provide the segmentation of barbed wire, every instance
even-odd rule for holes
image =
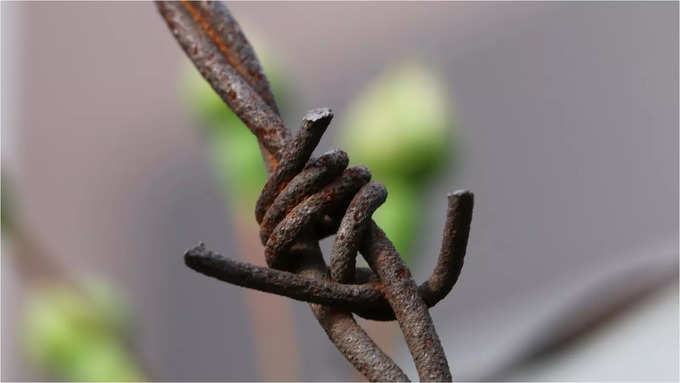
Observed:
[[[473,194],[465,190],[448,195],[448,209],[441,250],[436,267],[428,280],[417,286],[409,270],[386,235],[370,217],[385,200],[388,193],[382,184],[370,181],[371,173],[363,166],[350,167],[347,153],[335,149],[316,158],[310,158],[333,117],[331,110],[326,108],[312,110],[305,115],[300,130],[292,137],[283,124],[267,79],[250,44],[225,5],[219,2],[175,2],[157,1],[158,9],[182,48],[204,77],[224,101],[257,137],[269,176],[256,204],[255,213],[268,267],[261,267],[228,259],[200,244],[185,254],[185,264],[198,272],[232,284],[275,294],[310,303],[312,311],[329,338],[352,365],[371,381],[408,381],[407,377],[395,362],[380,349],[354,319],[353,314],[372,320],[397,320],[415,363],[421,381],[451,381],[452,377],[448,363],[428,310],[448,294],[460,275],[467,244],[473,207]],[[328,267],[323,257],[318,241],[335,233],[335,239]],[[357,252],[365,258],[370,268],[356,268]]]

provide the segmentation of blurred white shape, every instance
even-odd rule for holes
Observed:
[[[678,381],[678,297],[678,283],[673,283],[638,305],[607,326],[597,331],[566,350],[542,361],[520,368],[505,378],[512,380],[569,380],[644,381]]]
[[[459,317],[438,317],[436,306],[432,312],[453,371],[454,379],[467,381],[492,380],[596,380],[678,380],[678,240],[674,239],[633,251],[622,262],[595,265],[582,274],[566,274],[551,286],[541,286],[531,295],[505,301],[484,312],[465,312],[465,308],[458,309]],[[539,359],[535,356],[567,335],[584,327],[592,328],[564,347],[555,347],[551,353]],[[408,350],[403,348],[399,355],[399,364],[410,368],[405,372],[415,378],[418,374],[409,362]],[[455,306],[455,289],[449,298]]]

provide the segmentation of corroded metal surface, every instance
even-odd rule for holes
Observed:
[[[448,363],[428,310],[448,294],[457,280],[463,264],[472,213],[473,195],[464,190],[450,195],[447,218],[439,260],[430,278],[419,287],[391,242],[370,216],[385,200],[387,192],[382,184],[370,183],[370,171],[362,166],[347,167],[349,161],[345,152],[334,150],[314,159],[310,157],[330,122],[333,113],[328,109],[316,109],[307,114],[297,135],[291,139],[280,117],[267,80],[252,48],[224,4],[209,2],[157,2],[159,10],[179,44],[213,88],[257,137],[270,175],[257,202],[255,211],[268,268],[230,260],[208,250],[201,244],[185,254],[185,263],[194,270],[229,283],[285,296],[310,303],[312,311],[329,338],[352,365],[371,381],[405,381],[409,378],[371,339],[353,318],[353,313],[374,320],[397,320],[413,357],[420,379],[424,381],[448,381],[452,379]],[[318,245],[319,239],[336,233],[329,271]],[[367,260],[371,270],[355,267],[357,250]]]
[[[266,212],[269,208],[276,197],[289,181],[304,168],[312,153],[318,144],[323,134],[330,123],[333,116],[331,110],[326,108],[309,111],[303,118],[302,127],[294,138],[285,148],[282,154],[281,162],[269,177],[257,201],[255,209],[256,222],[261,223]]]
[[[352,283],[354,279],[356,271],[356,257],[360,241],[367,228],[367,225],[373,213],[387,198],[387,192],[385,188],[382,184],[374,183],[369,183],[360,189],[350,204],[337,232],[330,260],[331,266],[330,268],[331,276],[335,281],[346,283]]]
[[[252,49],[240,30],[238,25],[224,5],[219,3],[179,2],[156,2],[161,14],[167,23],[172,33],[193,63],[223,100],[258,138],[263,150],[263,157],[270,170],[274,167],[288,137],[288,133],[275,107],[269,86]],[[257,82],[255,88],[248,81]],[[238,54],[241,52],[251,52],[248,54]],[[216,24],[224,27],[215,28]],[[222,30],[223,36],[217,33]]]

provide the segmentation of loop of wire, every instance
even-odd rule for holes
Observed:
[[[225,5],[212,2],[160,2],[156,4],[173,34],[194,64],[227,104],[258,138],[269,173],[269,177],[256,203],[255,214],[268,268],[231,260],[211,251],[201,244],[185,253],[185,264],[198,272],[232,284],[280,295],[310,303],[313,312],[330,339],[349,361],[371,381],[405,381],[409,378],[371,339],[353,318],[353,314],[372,320],[397,320],[413,357],[420,379],[424,381],[449,381],[453,378],[428,310],[451,291],[461,272],[469,234],[473,203],[473,193],[461,191],[450,194],[442,244],[437,264],[429,279],[418,287],[393,245],[370,216],[387,199],[387,191],[382,184],[370,181],[371,173],[363,166],[348,167],[348,155],[340,150],[333,150],[315,158],[310,158],[334,115],[328,107],[307,112],[298,133],[291,139],[281,120],[267,81],[252,49]],[[335,233],[335,237],[328,268],[318,244],[319,240]],[[365,258],[371,269],[356,268],[357,253]]]

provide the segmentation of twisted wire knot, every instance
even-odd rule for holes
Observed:
[[[230,283],[278,294],[320,305],[312,307],[331,339],[346,348],[345,354],[368,349],[377,354],[381,373],[378,380],[406,380],[406,376],[372,341],[351,317],[351,313],[373,320],[400,320],[427,328],[432,327],[428,314],[424,320],[413,307],[405,307],[422,301],[421,313],[445,297],[455,284],[462,268],[473,205],[473,195],[466,191],[453,192],[449,197],[448,214],[438,263],[430,278],[416,289],[409,272],[391,243],[371,218],[372,214],[387,199],[387,191],[381,183],[370,182],[371,174],[364,166],[347,167],[349,162],[347,154],[340,150],[333,150],[315,158],[309,159],[332,119],[333,113],[328,108],[311,110],[304,118],[301,128],[282,150],[280,160],[268,179],[256,203],[255,216],[260,226],[260,238],[265,248],[265,258],[269,269],[229,260],[207,250],[202,244],[186,253],[186,264],[194,270]],[[335,237],[328,270],[318,248],[318,241],[335,233]],[[426,377],[433,380],[447,380],[448,366],[441,367],[442,359],[429,368],[434,372]],[[358,251],[365,257],[372,269],[356,268],[356,258]],[[327,319],[339,317],[341,311],[346,317],[341,332]],[[353,331],[355,340],[363,340],[363,345],[350,351],[346,341]],[[433,330],[427,347],[442,348]],[[410,290],[417,291],[417,297],[410,297],[410,302],[402,302]],[[407,340],[414,328],[401,326]],[[385,371],[390,371],[392,379],[385,379]],[[359,370],[369,373],[364,363]],[[422,337],[414,345],[421,345]],[[316,251],[320,256],[309,256]]]
[[[226,6],[218,2],[181,2],[157,1],[158,10],[182,48],[211,86],[256,136],[270,175],[256,204],[255,212],[268,268],[232,260],[210,251],[202,243],[185,253],[185,264],[198,272],[232,284],[284,296],[309,303],[318,321],[338,350],[370,381],[405,381],[409,378],[371,339],[356,322],[352,314],[375,320],[397,320],[413,357],[420,379],[424,381],[450,381],[452,377],[445,355],[428,310],[447,295],[456,283],[463,264],[472,215],[473,195],[467,191],[459,191],[448,195],[448,209],[441,249],[436,267],[428,279],[418,287],[392,243],[371,218],[372,213],[386,200],[387,192],[382,184],[370,182],[370,172],[363,166],[348,167],[348,155],[338,149],[309,160],[332,118],[331,109],[316,109],[307,114],[298,133],[291,139],[281,119],[268,82],[252,48]],[[330,272],[318,245],[319,239],[336,234],[330,261]],[[355,264],[357,252],[365,258],[371,269],[357,268]]]

